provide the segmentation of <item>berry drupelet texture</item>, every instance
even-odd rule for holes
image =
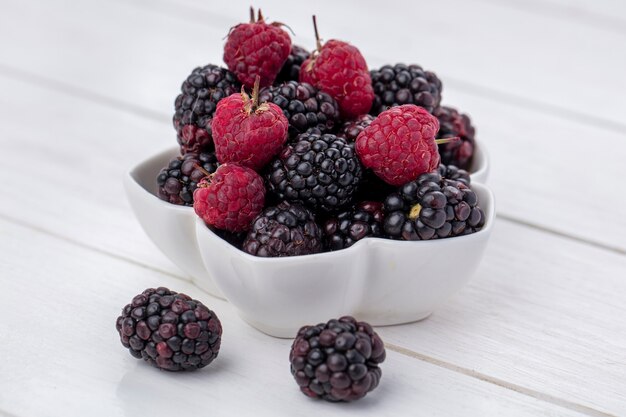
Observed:
[[[317,253],[322,250],[321,231],[315,220],[313,213],[303,206],[283,201],[276,206],[267,208],[254,220],[242,247],[245,252],[259,257],[279,257],[305,255]]]
[[[277,84],[289,81],[298,81],[301,67],[304,61],[310,57],[310,52],[301,46],[296,45],[292,45],[290,53],[275,81]]]
[[[465,182],[442,178],[438,172],[433,172],[420,175],[417,180],[409,182],[401,187],[397,192],[389,195],[384,204],[384,232],[392,238],[406,240],[427,240],[457,236],[473,233],[481,229],[485,221],[485,214],[478,205],[478,198]]]
[[[441,99],[442,83],[433,72],[425,71],[418,65],[397,64],[393,66],[386,65],[377,70],[370,71],[375,96],[370,113],[376,116],[389,107],[407,104],[412,104],[423,107],[431,113],[439,106]]]
[[[297,201],[302,203],[314,210],[320,210],[328,212],[340,209],[350,204],[361,180],[362,172],[361,165],[352,145],[332,134],[323,134],[317,129],[312,129],[300,135],[292,142],[287,145],[280,154],[269,166],[267,177],[269,190],[282,200]]]
[[[470,186],[471,182],[471,178],[469,173],[465,170],[459,168],[453,165],[448,165],[440,164],[438,168],[438,172],[442,177],[447,179],[459,181],[464,183],[465,185]]]
[[[366,168],[370,168],[382,179],[389,184],[398,186],[415,179],[422,173],[434,171],[438,167],[440,160],[435,136],[439,128],[438,120],[423,108],[411,104],[393,107],[383,112],[366,128],[358,136],[356,142],[356,150],[361,161]]]
[[[228,163],[220,166],[213,174],[200,182],[194,193],[194,209],[197,215],[203,219],[206,224],[231,232],[241,232],[249,229],[251,221],[262,211],[265,201],[265,188],[261,176],[251,169],[237,164]]]
[[[195,68],[183,83],[180,92],[175,101],[175,111],[173,122],[182,154],[190,152],[207,152],[213,149],[211,121],[216,109],[217,103],[222,99],[237,92],[241,87],[234,74],[223,68],[213,65]]]
[[[474,153],[475,145],[475,129],[472,124],[470,118],[465,114],[459,113],[455,108],[441,106],[434,111],[433,115],[439,119],[440,127],[437,138],[460,137],[459,141],[452,142],[438,145],[442,163],[447,165],[450,164],[466,170],[470,169]]]
[[[383,204],[379,202],[364,201],[356,205],[354,209],[344,211],[329,219],[325,223],[323,228],[324,242],[328,250],[338,250],[348,248],[361,239],[368,237],[380,237],[382,234],[382,224],[384,217],[382,209]]]
[[[355,142],[358,135],[370,125],[375,118],[368,114],[364,114],[353,120],[345,122],[338,131],[337,136],[345,139],[349,142]]]
[[[310,128],[317,128],[322,132],[332,131],[339,120],[339,111],[337,103],[329,94],[319,91],[311,85],[306,83],[300,83],[296,81],[288,81],[288,82],[261,90],[259,100],[262,102],[268,102],[276,105],[281,108],[289,123],[289,137],[293,138],[299,134],[305,132]]]
[[[281,23],[266,23],[259,9],[258,17],[254,17],[254,11],[251,7],[251,18],[249,23],[243,23],[232,28],[228,35],[224,50],[223,58],[228,67],[246,87],[252,88],[258,75],[262,87],[271,85],[274,81],[285,63],[291,51],[291,40],[288,34],[281,27]]]
[[[309,397],[322,399],[333,402],[358,400],[377,387],[382,375],[379,365],[385,360],[386,354],[383,342],[370,325],[364,322],[357,322],[354,318],[346,316],[313,326],[306,326],[301,328],[291,347],[290,356],[291,372],[302,392]]]
[[[217,315],[200,302],[184,294],[177,293],[166,288],[147,289],[132,299],[131,303],[125,306],[116,322],[116,327],[122,343],[136,359],[143,359],[157,368],[169,371],[183,371],[199,369],[211,363],[218,355],[221,343],[222,327]]]
[[[213,134],[217,158],[220,163],[235,162],[258,171],[270,161],[280,150],[287,139],[289,123],[280,107],[272,103],[259,103],[259,77],[250,97],[244,92],[227,97],[219,103],[212,121]]]
[[[161,170],[157,177],[158,193],[159,198],[173,204],[189,206],[193,206],[193,193],[197,187],[198,183],[209,174],[214,173],[218,166],[216,157],[214,153],[188,153],[182,156],[172,159],[167,166]]]

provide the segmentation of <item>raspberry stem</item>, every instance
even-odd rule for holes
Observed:
[[[263,22],[264,20],[264,19],[261,9],[258,9],[258,13],[257,22]]]
[[[437,145],[449,143],[454,142],[460,141],[458,140],[462,139],[458,136],[454,136],[456,137],[444,138],[440,139],[436,139],[435,142]]]
[[[313,15],[312,17],[313,21],[314,31],[315,32],[316,44],[318,52],[321,51],[322,47],[322,46],[318,30],[316,19],[316,15]]]
[[[255,23],[255,16],[254,9],[251,5],[250,7],[250,23]]]

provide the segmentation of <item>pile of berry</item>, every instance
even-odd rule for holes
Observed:
[[[437,76],[418,65],[391,64],[369,72],[365,59],[354,45],[338,40],[320,41],[315,20],[316,48],[311,52],[293,44],[280,23],[269,23],[252,9],[250,22],[237,25],[228,33],[223,56],[227,69],[212,64],[194,69],[183,83],[175,104],[174,124],[181,154],[157,175],[158,196],[170,203],[191,206],[207,225],[246,252],[257,256],[272,257],[300,255],[347,248],[363,238],[372,237],[402,240],[426,240],[458,236],[480,231],[486,218],[470,185],[469,175],[475,144],[475,131],[468,116],[441,104],[442,83]]]

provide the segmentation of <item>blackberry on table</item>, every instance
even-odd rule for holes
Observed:
[[[382,222],[383,220],[382,203],[366,201],[360,203],[353,209],[343,211],[327,220],[324,224],[323,231],[325,243],[326,247],[330,250],[338,250],[348,248],[361,239],[368,237],[378,237],[382,235]]]
[[[176,157],[169,162],[168,166],[163,168],[157,176],[158,194],[159,198],[173,204],[189,206],[193,206],[193,193],[201,179],[202,179],[208,174],[215,172],[218,166],[217,158],[214,153],[188,153],[183,156]]]
[[[483,211],[478,205],[478,199],[476,195],[464,182],[444,178],[437,172],[421,174],[417,180],[408,182],[386,198],[384,205],[384,231],[390,238],[406,240],[428,240],[470,234],[480,230],[483,226],[485,221],[485,215]]]
[[[393,66],[386,65],[377,70],[370,71],[375,97],[370,113],[375,116],[390,107],[407,104],[412,104],[423,107],[431,113],[439,106],[441,99],[442,83],[433,72],[423,70],[421,66],[415,65],[397,64]]]
[[[300,83],[296,81],[289,81],[282,84],[262,89],[260,93],[260,102],[270,102],[275,104],[281,108],[289,123],[289,137],[293,138],[299,134],[305,132],[310,128],[318,128],[322,133],[327,132],[332,130],[338,122],[339,118],[339,111],[337,102],[328,94],[320,91],[311,85],[306,83]]]
[[[234,74],[226,69],[211,64],[206,66],[195,68],[183,83],[181,87],[181,92],[175,100],[175,113],[173,117],[173,124],[177,134],[177,138],[182,154],[190,152],[204,152],[213,150],[211,130],[211,120],[215,111],[217,103],[224,98],[240,91],[241,87]]]
[[[346,316],[313,326],[305,326],[300,329],[291,347],[290,356],[291,372],[304,395],[314,398],[319,398],[329,401],[349,401],[358,400],[377,387],[383,373],[379,366],[386,358],[384,343],[368,323],[358,322],[352,317]]]
[[[471,182],[471,178],[469,173],[465,170],[457,167],[453,165],[448,165],[440,164],[438,168],[438,173],[443,177],[447,179],[459,181],[465,183],[465,185],[470,186]]]
[[[345,139],[349,142],[355,142],[358,136],[364,129],[368,127],[375,118],[375,117],[369,114],[365,114],[358,117],[354,120],[348,121],[343,124],[338,131],[337,136]]]
[[[305,255],[317,253],[322,251],[321,232],[312,212],[300,204],[292,204],[284,200],[276,206],[268,207],[254,220],[241,249],[250,254],[262,257],[279,257]]]
[[[288,81],[298,81],[299,79],[300,69],[303,62],[310,57],[310,52],[298,45],[292,45],[290,53],[280,72],[277,77],[275,84],[277,84]]]
[[[131,303],[125,306],[116,322],[116,327],[122,343],[136,359],[143,359],[155,367],[169,371],[183,371],[199,369],[211,363],[218,355],[221,342],[222,326],[216,314],[200,302],[184,294],[180,294],[163,287],[147,289],[132,299]]]
[[[438,140],[439,138],[459,137],[460,140],[438,145],[442,163],[448,165],[454,165],[462,169],[468,170],[471,166],[475,147],[475,129],[472,124],[470,118],[465,114],[459,113],[456,109],[444,106],[441,106],[434,111],[433,115],[438,118],[440,124],[440,128],[437,135]]]
[[[348,144],[345,139],[339,138],[332,134],[322,134],[319,129],[311,129],[305,133],[301,134],[284,148],[279,157],[270,163],[267,175],[268,189],[281,200],[296,201],[301,202],[312,209],[329,212],[337,210],[350,204],[361,180],[362,174],[362,167],[352,144]]]

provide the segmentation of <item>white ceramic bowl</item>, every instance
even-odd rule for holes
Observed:
[[[192,208],[172,205],[156,197],[156,175],[178,153],[176,148],[166,150],[137,165],[124,179],[127,196],[140,223],[150,238],[168,258],[189,275],[194,283],[214,296],[228,299],[239,311],[243,319],[261,331],[277,337],[292,337],[301,325],[324,321],[331,317],[351,314],[374,325],[390,325],[420,320],[426,317],[466,283],[479,265],[491,231],[495,212],[493,194],[480,182],[486,179],[488,172],[488,161],[485,150],[478,146],[472,176],[472,186],[486,215],[485,227],[473,235],[425,242],[405,242],[367,238],[346,250],[312,255],[283,258],[258,258],[242,252],[213,233],[195,214]]]

